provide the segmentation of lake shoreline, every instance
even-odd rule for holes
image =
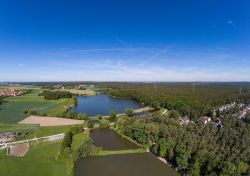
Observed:
[[[76,106],[72,107],[67,111],[70,112],[86,113],[89,117],[101,115],[104,116],[108,116],[109,114],[112,110],[116,110],[118,114],[123,114],[125,110],[129,108],[132,109],[140,109],[145,107],[145,106],[131,99],[127,98],[115,98],[103,93],[92,96],[77,96],[76,98],[76,102],[77,100]]]

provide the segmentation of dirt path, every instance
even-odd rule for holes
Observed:
[[[19,141],[6,143],[1,143],[0,145],[0,149],[2,149],[12,146],[19,144],[30,143],[28,142],[37,141],[53,141],[62,140],[64,137],[64,133],[60,133],[62,134],[59,134],[48,136],[37,138],[30,139],[26,140]]]

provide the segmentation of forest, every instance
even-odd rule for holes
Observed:
[[[71,98],[72,96],[73,95],[69,92],[65,91],[50,91],[46,90],[39,94],[39,96],[44,96],[44,99],[51,100],[57,100],[61,98]]]
[[[178,172],[184,175],[188,174],[189,176],[210,175],[250,175],[250,169],[249,165],[250,161],[250,120],[243,121],[235,119],[235,112],[231,111],[223,116],[223,128],[217,128],[212,123],[207,125],[200,123],[190,123],[192,124],[182,126],[177,123],[177,120],[167,115],[162,115],[158,113],[154,113],[145,117],[117,117],[115,124],[117,132],[128,137],[145,146],[145,148],[149,148],[151,152],[158,156],[165,158],[169,164],[178,169]],[[248,113],[248,120],[250,116]]]
[[[248,83],[184,83],[107,83],[100,85],[106,88],[106,93],[112,96],[117,97],[123,97],[130,98],[139,102],[147,106],[151,106],[157,109],[162,108],[160,107],[166,108],[169,110],[177,110],[183,116],[187,115],[190,118],[195,121],[200,117],[204,115],[211,116],[214,110],[221,106],[232,102],[241,103],[250,103],[250,84]]]

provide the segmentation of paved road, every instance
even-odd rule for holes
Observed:
[[[154,110],[154,108],[146,107],[143,108],[134,110],[132,111],[136,114],[139,113],[146,112]],[[122,114],[117,114],[118,117],[121,116],[125,115],[125,113],[120,113]],[[110,116],[103,116],[105,118]]]

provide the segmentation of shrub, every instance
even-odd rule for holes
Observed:
[[[94,128],[94,124],[92,123],[88,123],[87,126],[89,128]]]
[[[101,120],[102,120],[103,117],[100,115],[98,115],[98,119]]]
[[[109,122],[108,121],[104,119],[104,120],[101,121],[99,127],[102,128],[109,128]]]
[[[75,161],[80,158],[82,157],[93,156],[98,152],[99,148],[94,145],[92,140],[90,139],[85,140],[87,141],[82,142],[75,152],[74,152],[73,156],[74,160]]]
[[[130,117],[134,115],[134,113],[133,109],[128,108],[128,109],[125,110],[125,114]]]
[[[117,111],[116,110],[112,110],[109,114],[110,118],[110,121],[115,121],[115,120],[117,116]]]
[[[62,143],[62,147],[63,149],[68,147],[71,148],[71,146],[73,138],[73,133],[70,131],[68,131],[65,135],[63,140]]]
[[[76,125],[72,127],[71,128],[70,130],[73,135],[80,133],[84,131],[84,127],[81,125]]]

